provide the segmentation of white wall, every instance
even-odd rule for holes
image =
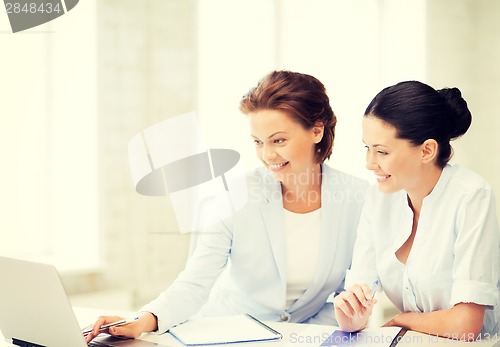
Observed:
[[[493,186],[498,202],[500,198],[500,160],[497,152],[499,147],[497,135],[500,128],[500,118],[498,114],[498,102],[500,95],[500,43],[500,2],[489,0],[458,0],[428,1],[427,67],[428,65],[428,82],[437,88],[458,86],[467,102],[473,117],[472,125],[465,135],[452,143],[455,153],[452,162],[467,166],[480,174]],[[500,203],[497,203],[497,216],[500,216]]]

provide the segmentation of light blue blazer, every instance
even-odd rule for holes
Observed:
[[[197,237],[197,247],[187,263],[185,269],[172,284],[154,300],[140,310],[154,313],[158,320],[158,332],[162,333],[195,315],[227,315],[249,313],[262,320],[335,324],[332,304],[327,302],[329,295],[343,291],[345,272],[350,266],[358,222],[368,183],[363,180],[339,171],[322,164],[322,225],[318,267],[313,280],[305,292],[290,308],[286,309],[286,249],[284,223],[284,212],[281,193],[281,186],[266,168],[259,168],[247,175],[248,201],[244,207],[233,216],[214,226]]]

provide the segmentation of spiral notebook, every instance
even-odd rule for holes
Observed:
[[[241,315],[218,317],[201,317],[193,319],[172,328],[168,332],[179,341],[186,346],[204,346],[250,342],[281,340],[282,334],[250,315]]]

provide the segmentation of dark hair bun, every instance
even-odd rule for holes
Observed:
[[[466,133],[471,124],[472,120],[472,115],[468,108],[466,101],[462,97],[461,91],[457,87],[452,88],[444,88],[437,91],[445,100],[448,106],[449,111],[449,117],[450,127],[449,138],[452,140],[457,138],[461,136]]]

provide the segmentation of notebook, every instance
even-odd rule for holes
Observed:
[[[283,335],[252,316],[248,314],[245,315],[240,315],[217,317],[198,317],[171,328],[168,332],[186,346],[204,346],[250,342],[274,341],[281,340]]]
[[[57,271],[53,265],[39,263],[0,256],[0,330],[6,341],[18,346],[29,347],[87,347],[86,343]],[[141,347],[162,346],[155,343],[142,340],[116,338],[106,334],[102,334],[92,341],[94,345],[102,346]]]

